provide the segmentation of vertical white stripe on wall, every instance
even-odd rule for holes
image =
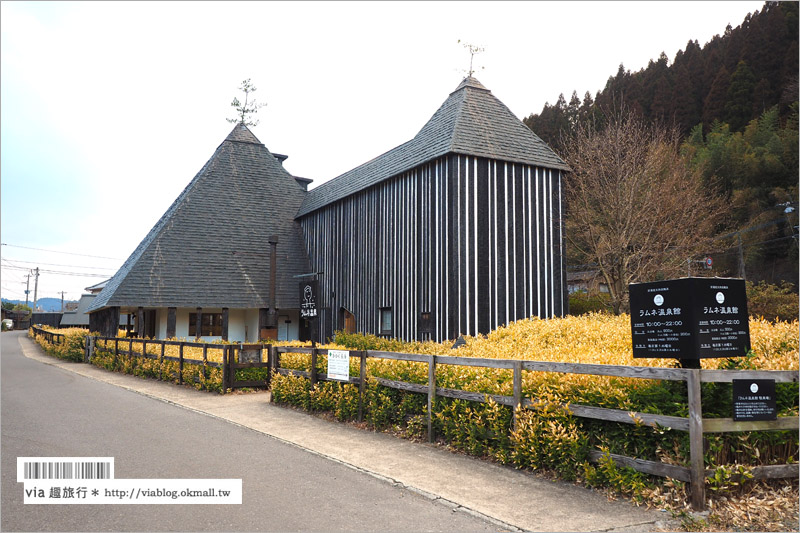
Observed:
[[[522,247],[520,251],[520,260],[522,267],[522,291],[516,290],[523,302],[523,315],[518,318],[524,318],[528,316],[527,311],[528,304],[527,300],[528,286],[529,282],[527,274],[527,248],[530,236],[527,234],[526,215],[526,204],[525,199],[527,195],[527,183],[525,177],[525,166],[521,166],[521,193],[522,203],[520,218],[515,222],[519,225],[522,236]]]
[[[445,158],[444,164],[445,164],[443,179],[444,185],[443,189],[445,198],[444,199],[445,216],[444,219],[444,251],[445,267],[443,275],[445,286],[445,306],[444,310],[445,318],[445,335],[450,336],[449,311],[450,307],[449,294],[449,259],[450,239],[447,238],[450,222],[448,205],[449,197],[447,188],[449,172],[449,158]]]
[[[494,257],[492,278],[495,281],[492,296],[494,300],[494,328],[499,327],[499,299],[498,297],[500,290],[497,282],[499,279],[498,236],[497,225],[497,164],[495,161],[494,166],[494,171],[492,177],[492,201],[490,205],[490,215],[493,219],[492,226],[494,229],[493,241],[494,251]]]
[[[542,279],[540,269],[541,262],[540,225],[541,215],[539,191],[540,187],[540,171],[538,167],[536,170],[535,183],[535,194],[536,243],[536,268],[537,290],[537,316],[542,317],[541,284]]]
[[[398,256],[398,241],[397,237],[399,220],[399,197],[398,186],[392,187],[392,204],[394,222],[392,229],[391,241],[393,245],[392,278],[392,290],[390,302],[383,303],[393,307],[392,315],[393,321],[397,322],[394,316],[396,311],[398,298],[397,289],[397,282],[398,274],[396,270],[399,263]]]
[[[558,174],[558,196],[559,202],[558,209],[559,231],[559,274],[561,281],[560,293],[561,307],[561,316],[566,316],[565,312],[566,302],[564,301],[565,297],[564,277],[563,273],[565,272],[564,257],[565,251],[563,248],[564,240],[563,229],[564,223],[562,207],[562,173],[559,169]]]
[[[546,258],[546,266],[545,287],[548,292],[548,298],[547,317],[552,317],[552,279],[551,275],[552,269],[552,219],[550,215],[552,211],[551,178],[551,171],[547,170],[547,176],[546,187],[545,191],[546,195],[545,231],[546,249],[545,248]]]
[[[473,335],[479,334],[479,311],[480,303],[478,300],[479,267],[478,256],[478,158],[474,157],[473,181],[474,185],[473,204],[474,238],[474,268],[473,272],[474,284],[474,300],[473,307],[475,315],[474,330]]]
[[[511,200],[512,204],[512,222],[513,230],[512,234],[513,250],[513,261],[512,265],[513,273],[513,284],[511,294],[514,294],[513,315],[513,320],[517,320],[517,267],[517,241],[516,236],[517,232],[516,215],[516,185],[515,172],[516,166],[512,164],[512,196]]]
[[[470,203],[470,172],[469,157],[464,157],[464,164],[465,169],[464,176],[465,185],[464,212],[464,222],[463,226],[464,236],[464,247],[465,259],[464,261],[465,269],[463,281],[464,291],[464,301],[463,312],[465,320],[465,328],[464,333],[469,335],[471,331],[470,326],[470,286],[471,284],[470,261],[469,221],[470,217],[469,209]]]
[[[531,186],[531,167],[527,166],[527,203],[528,207],[527,211],[528,241],[528,277],[530,281],[528,295],[528,316],[534,316],[533,304],[534,300],[534,281],[538,286],[538,281],[534,279],[533,250],[533,235],[532,212],[535,206],[532,202]]]
[[[488,204],[487,219],[488,243],[487,241],[488,259],[488,264],[486,267],[488,270],[488,288],[489,302],[486,303],[489,307],[489,322],[488,327],[494,330],[493,313],[493,307],[491,304],[494,294],[493,288],[494,284],[494,271],[493,237],[492,212],[493,191],[491,186],[494,167],[496,170],[496,162],[492,161],[487,164],[487,182],[488,196],[487,200]]]
[[[435,339],[440,340],[441,328],[440,330],[441,310],[440,302],[441,268],[440,241],[441,222],[440,211],[440,163],[436,161],[435,168],[434,194],[435,198],[435,255],[433,263],[435,270],[435,304],[433,312]]]
[[[462,323],[462,312],[461,303],[462,299],[461,268],[461,230],[462,226],[461,219],[460,197],[461,163],[460,156],[457,156],[456,180],[455,195],[455,208],[457,212],[457,225],[455,229],[457,237],[456,242],[457,249],[456,252],[457,264],[456,268],[457,274],[457,291],[458,295],[457,316],[457,330],[456,334],[460,334],[463,330]]]
[[[420,247],[416,242],[417,238],[423,239],[419,232],[422,214],[420,205],[417,201],[420,184],[421,169],[417,169],[414,173],[413,186],[413,194],[411,203],[412,209],[412,229],[413,233],[409,235],[409,239],[412,246],[413,259],[410,270],[413,276],[413,287],[408,307],[410,311],[411,321],[409,338],[416,339],[418,334],[418,324],[419,306],[424,302],[420,302],[416,299],[420,293],[421,274],[420,261]]]
[[[505,224],[504,239],[504,253],[506,257],[504,262],[505,268],[505,290],[506,296],[505,301],[506,307],[505,312],[504,323],[508,324],[510,322],[509,303],[510,298],[509,294],[508,249],[509,249],[508,244],[509,227],[508,218],[508,175],[507,171],[508,167],[508,163],[504,163],[504,209],[503,207]]]

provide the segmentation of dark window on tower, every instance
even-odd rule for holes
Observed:
[[[383,336],[392,336],[393,332],[393,319],[392,308],[388,307],[384,308],[379,308],[379,334]]]
[[[431,337],[432,327],[431,313],[426,311],[421,313],[419,326],[420,332],[420,338],[423,340],[430,340]]]

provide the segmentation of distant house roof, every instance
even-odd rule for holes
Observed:
[[[299,308],[298,283],[292,276],[310,271],[300,228],[294,217],[306,193],[301,186],[244,124],[237,124],[208,161],[182,192],[92,303],[88,311],[117,306],[261,308],[268,306],[269,288],[269,238],[274,235],[279,238],[276,301],[277,308]]]
[[[61,319],[60,327],[89,326],[89,315],[87,314],[87,310],[96,297],[96,294],[83,294],[78,303],[78,308],[74,311],[64,312]]]
[[[452,153],[483,157],[550,168],[568,170],[566,163],[526,126],[500,101],[474,77],[466,77],[413,139],[311,190],[305,199],[296,216],[301,217],[326,205],[446,154]]]
[[[91,286],[85,287],[84,291],[85,290],[93,294],[96,294],[102,291],[103,288],[105,287],[109,280],[106,280]]]

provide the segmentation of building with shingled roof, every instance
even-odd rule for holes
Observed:
[[[94,301],[91,310],[93,330],[104,332],[103,326],[118,323],[120,312],[136,313],[138,334],[145,336],[223,338],[245,341],[268,337],[326,340],[338,329],[404,338],[441,340],[482,333],[521,318],[562,316],[567,308],[561,183],[568,165],[475,78],[470,76],[461,82],[413,139],[308,192],[306,179],[293,177],[281,166],[283,156],[270,153],[244,124],[239,123]],[[318,277],[318,328],[299,321],[299,278],[312,272]],[[270,273],[275,273],[274,290],[270,291]]]
[[[484,333],[515,320],[533,316],[545,317],[562,316],[567,308],[564,254],[563,213],[561,182],[568,165],[474,77],[465,78],[412,140],[308,192],[297,216],[303,228],[312,271],[325,273],[320,278],[322,339],[341,329],[409,339],[441,340]]]
[[[265,328],[278,329],[274,322],[280,321],[285,338],[299,337],[299,300],[295,276],[309,271],[300,225],[293,219],[306,194],[307,180],[295,179],[282,167],[284,156],[272,154],[243,123],[237,125],[97,296],[89,309],[91,321],[90,330],[115,335],[120,313],[132,313],[135,318],[135,330],[141,336],[157,338],[194,338],[257,341]],[[274,241],[275,285],[271,291],[272,247]],[[274,310],[270,324],[270,309]]]

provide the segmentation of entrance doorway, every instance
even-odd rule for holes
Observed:
[[[355,316],[346,309],[341,307],[340,312],[340,322],[343,326],[344,332],[349,334],[356,333],[356,323]]]

